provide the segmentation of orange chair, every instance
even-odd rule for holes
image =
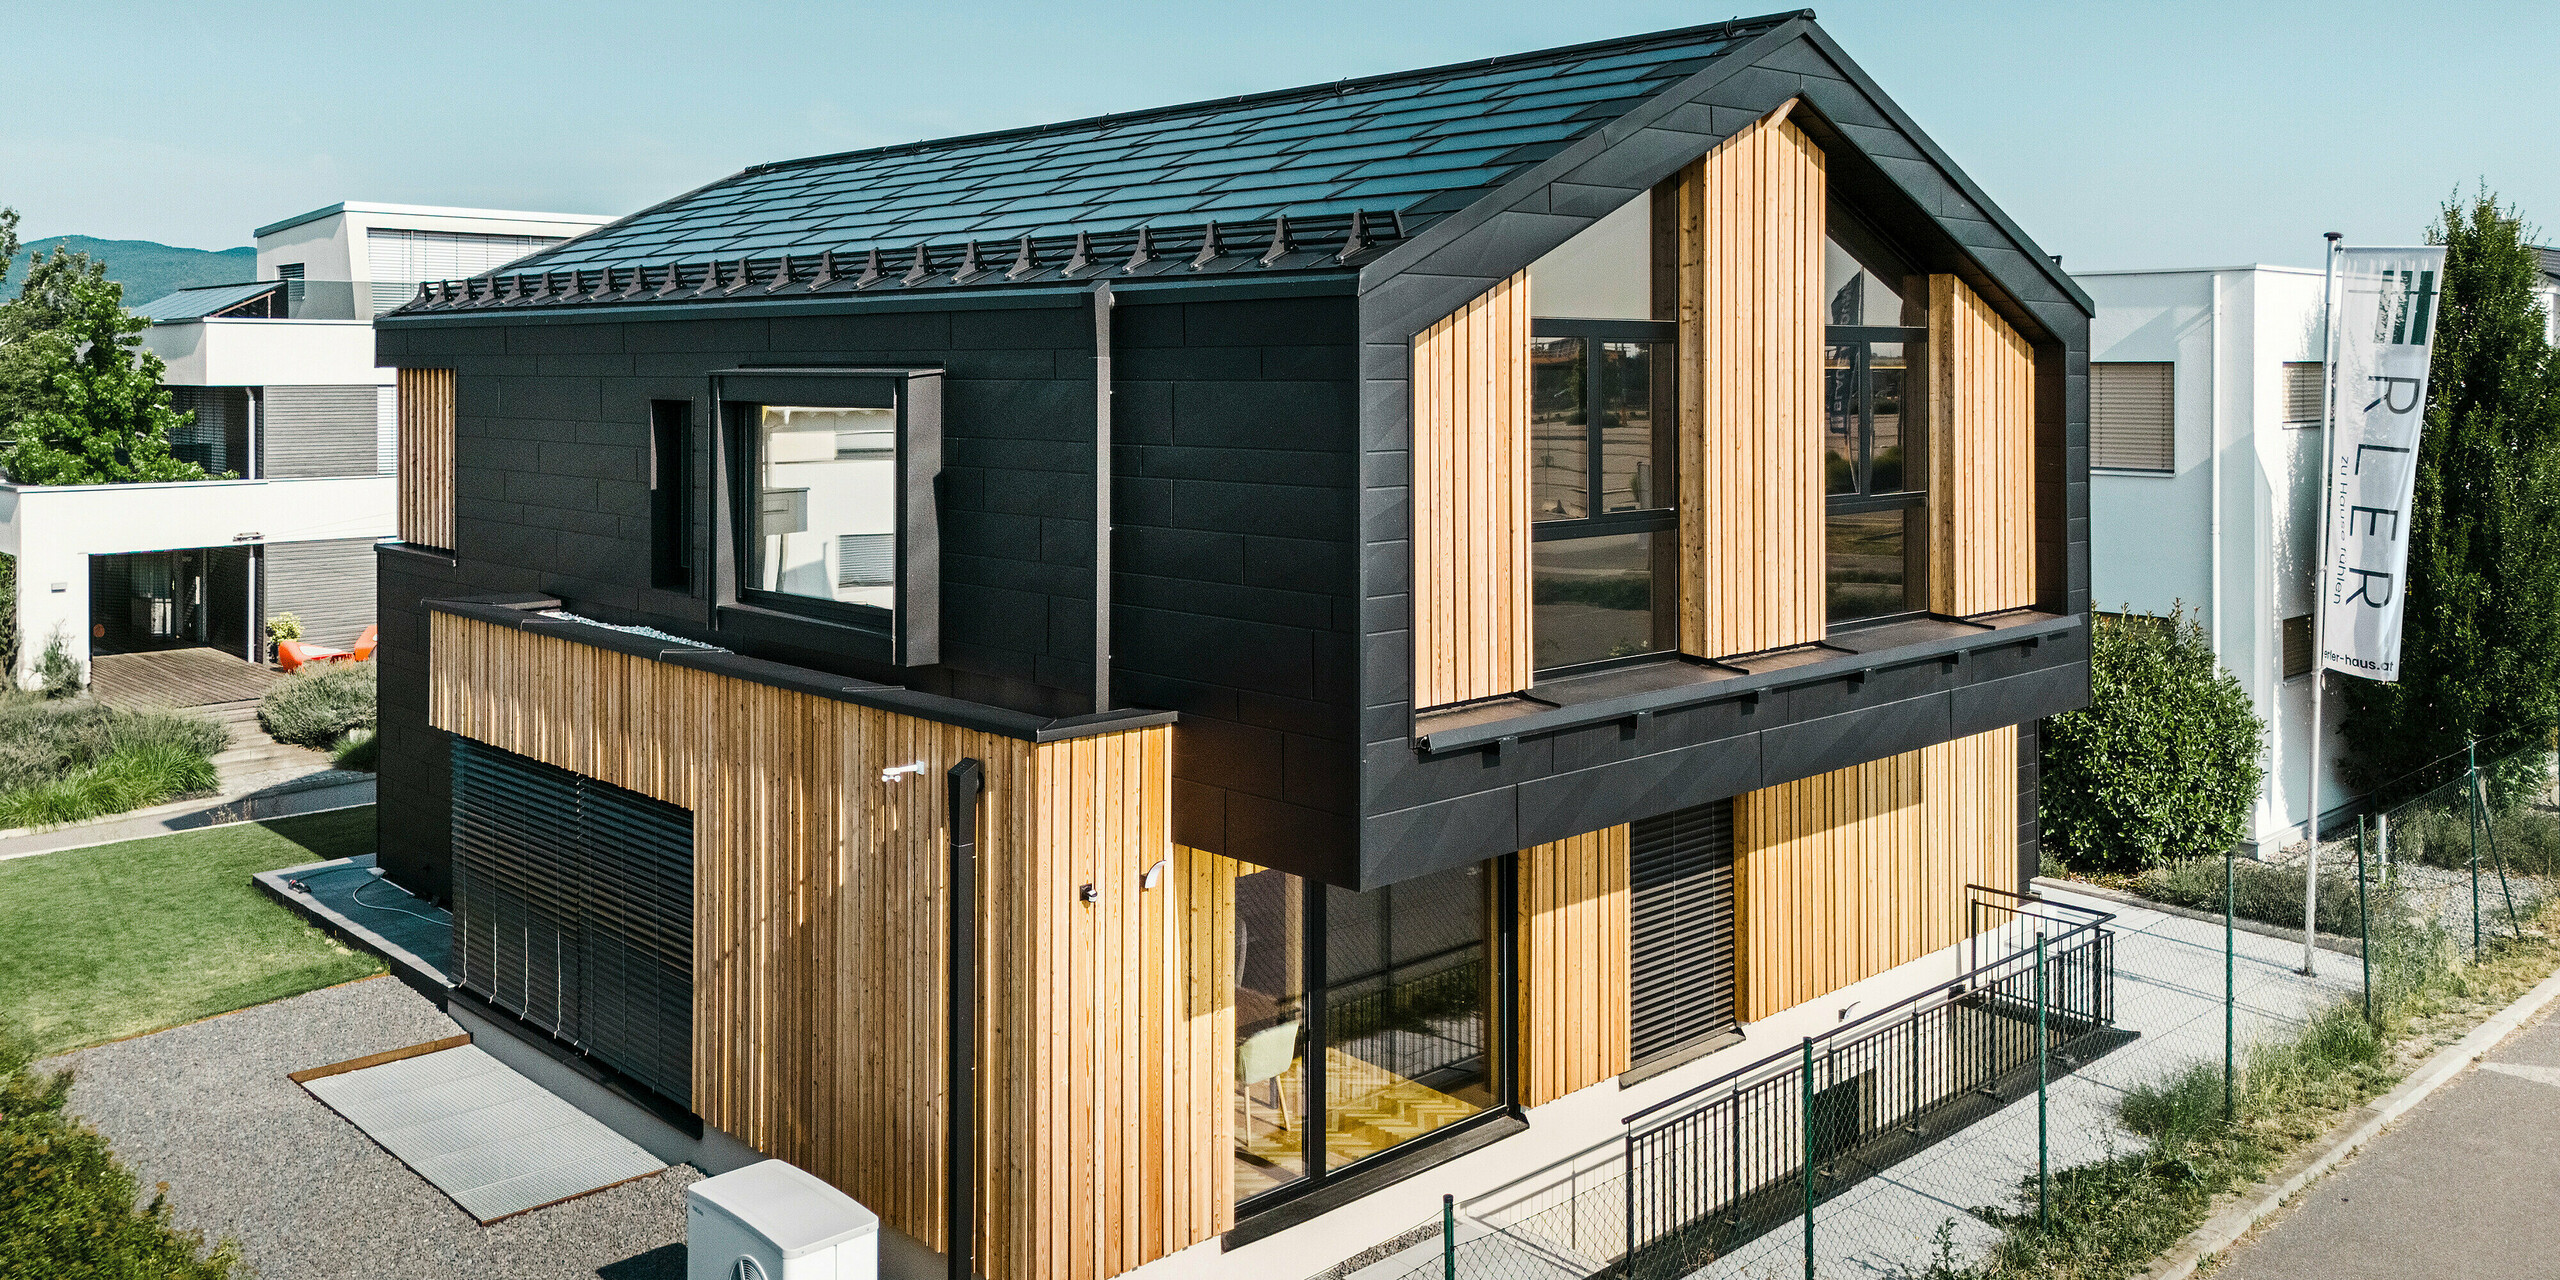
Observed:
[[[378,629],[376,625],[369,624],[358,637],[354,645],[351,656],[354,661],[362,662],[372,660],[376,652],[378,640]]]
[[[345,660],[352,656],[348,652],[297,641],[278,642],[276,648],[279,665],[288,673],[311,663]]]

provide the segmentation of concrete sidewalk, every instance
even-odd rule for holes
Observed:
[[[2560,1277],[2560,1182],[2548,1174],[2552,1154],[2560,1151],[2560,1024],[2546,1020],[2520,1032],[2385,1132],[2231,1252],[2217,1276],[2243,1280],[2288,1280],[2309,1275],[2329,1280],[2401,1280],[2412,1276]]]

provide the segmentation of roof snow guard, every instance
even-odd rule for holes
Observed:
[[[1253,271],[1350,270],[1554,155],[1747,41],[1800,15],[1787,13],[1573,47],[1120,115],[757,166],[531,256],[506,275],[429,283],[400,313],[797,297],[901,288],[1022,285],[1110,277]]]

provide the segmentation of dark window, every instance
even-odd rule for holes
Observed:
[[[1630,833],[1630,1067],[1667,1066],[1693,1055],[1736,1026],[1732,801],[1722,800],[1633,823]]]
[[[651,585],[662,589],[684,591],[691,588],[687,548],[691,517],[691,403],[683,401],[653,401],[651,405]]]
[[[2283,619],[2281,629],[2282,671],[2284,678],[2289,679],[2310,675],[2314,665],[2314,640],[2312,615],[2306,614]]]
[[[1826,566],[1828,624],[1836,628],[1921,612],[1927,608],[1927,426],[1924,413],[1926,289],[1905,258],[1851,211],[1833,201],[1825,262],[1827,313],[1824,383],[1824,459],[1827,501]]]
[[[1341,1176],[1365,1162],[1504,1108],[1510,1101],[1509,933],[1502,884],[1509,863],[1496,861],[1437,872],[1366,893],[1355,893],[1268,870],[1240,877],[1237,884],[1236,1049],[1239,1119],[1236,1135],[1236,1200],[1269,1204]]]
[[[1644,321],[1577,321],[1540,319],[1531,344],[1531,498],[1534,523],[1533,584],[1535,666],[1542,671],[1580,667],[1675,649],[1672,576],[1676,526],[1673,325]]]

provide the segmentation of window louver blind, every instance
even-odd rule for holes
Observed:
[[[2285,426],[2300,428],[2318,428],[2323,418],[2324,383],[2323,365],[2318,362],[2288,362],[2283,365],[2285,408]]]
[[[1630,832],[1630,1064],[1638,1066],[1735,1027],[1735,949],[1732,803],[1727,799],[1634,823]]]
[[[575,1045],[671,1100],[689,1105],[692,1038],[692,815],[686,810],[469,740],[453,741],[455,952],[462,987]]]
[[[2174,458],[2173,402],[2173,366],[2166,362],[2095,362],[2091,363],[2090,466],[2097,468],[2161,471],[2172,471]]]

